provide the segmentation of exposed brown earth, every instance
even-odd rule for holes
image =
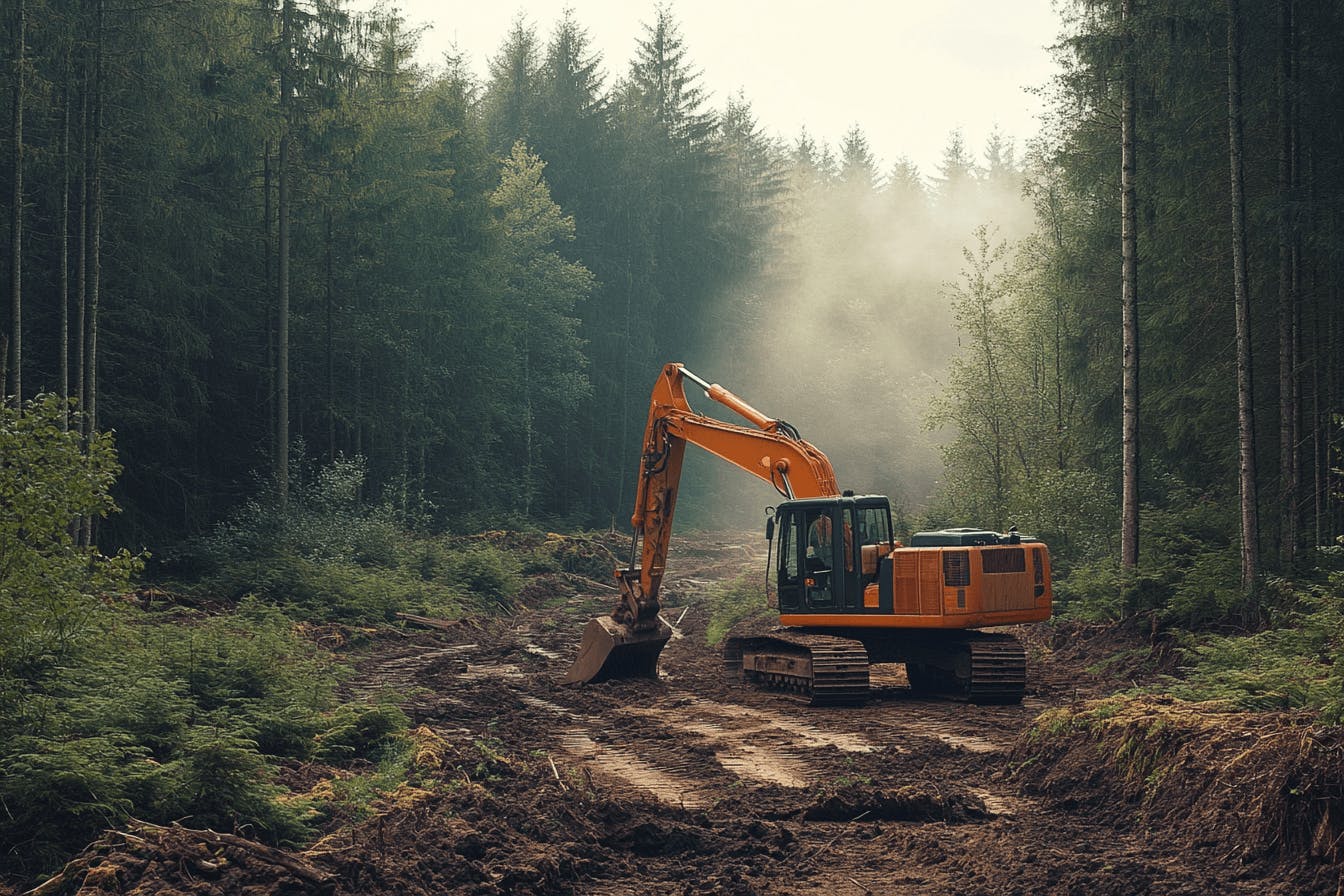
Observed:
[[[1344,819],[1343,791],[1316,782],[1315,830],[1301,842],[1240,842],[1249,829],[1230,822],[1264,790],[1246,761],[1215,799],[1193,771],[1169,789],[1126,786],[1111,758],[1122,745],[1079,728],[1047,749],[1028,733],[1042,712],[1077,707],[1173,664],[1143,631],[1042,626],[1025,632],[1031,666],[1029,695],[1021,706],[987,707],[911,698],[900,666],[875,668],[873,698],[859,708],[810,708],[788,697],[757,691],[723,673],[717,652],[705,644],[705,586],[761,562],[732,539],[715,539],[712,549],[678,550],[669,566],[666,618],[679,630],[661,658],[662,678],[574,688],[559,685],[586,618],[607,608],[610,592],[574,573],[533,580],[526,610],[487,625],[428,629],[385,641],[362,662],[358,691],[390,687],[402,692],[415,728],[416,760],[412,783],[385,797],[373,818],[340,824],[307,851],[276,852],[181,829],[134,825],[93,845],[46,893],[624,894],[629,893],[813,894],[1074,893],[1078,894],[1341,893],[1339,852],[1329,841]],[[1200,727],[1248,732],[1245,750],[1261,735],[1300,740],[1312,731],[1308,719],[1239,714]],[[286,783],[300,791],[320,783],[322,773],[295,769]],[[1201,750],[1194,729],[1181,742],[1194,756],[1239,757]],[[1342,761],[1320,731],[1322,765]]]

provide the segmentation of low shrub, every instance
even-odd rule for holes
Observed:
[[[762,577],[758,569],[744,572],[728,582],[712,587],[704,598],[710,608],[710,616],[706,630],[706,642],[711,645],[720,643],[732,628],[740,623],[753,617],[774,620],[774,612],[767,606]]]
[[[502,606],[509,606],[522,586],[522,564],[513,555],[488,544],[481,543],[471,545],[449,556],[444,575],[450,581],[487,602]]]
[[[1172,693],[1190,699],[1224,701],[1233,706],[1249,709],[1273,709],[1304,708],[1319,710],[1327,722],[1344,723],[1344,573],[1333,573],[1325,584],[1290,589],[1290,596],[1279,600],[1285,606],[1272,611],[1269,625],[1261,631],[1239,635],[1185,634],[1187,651],[1196,661],[1182,670],[1184,678],[1167,682]]]
[[[233,614],[185,621],[146,620],[139,611],[100,605],[89,619],[90,632],[63,662],[30,679],[0,678],[0,689],[11,695],[0,715],[0,799],[8,811],[0,814],[0,840],[23,847],[0,858],[0,869],[31,874],[52,866],[104,828],[132,815],[154,822],[190,817],[195,827],[246,828],[275,843],[306,837],[310,807],[300,801],[276,799],[285,791],[270,783],[276,764],[284,759],[375,760],[406,725],[406,717],[393,707],[341,703],[335,691],[348,669],[298,635],[294,622],[277,608],[246,599]]]

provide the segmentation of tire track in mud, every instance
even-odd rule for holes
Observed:
[[[664,803],[696,809],[715,802],[725,785],[724,776],[791,788],[801,788],[808,784],[803,761],[793,755],[772,753],[763,747],[735,739],[735,732],[704,723],[672,719],[666,710],[653,707],[619,709],[618,714],[635,720],[633,727],[670,735],[678,745],[687,740],[698,749],[669,757],[663,747],[652,747],[647,737],[626,738],[639,730],[615,729],[599,718],[581,715],[553,702],[527,694],[521,698],[525,704],[551,713],[573,723],[558,734],[560,749],[577,759],[590,774],[613,776],[638,789],[645,790]],[[710,760],[718,765],[719,771],[706,767]],[[643,756],[633,752],[642,748]]]
[[[923,702],[871,703],[866,707],[840,710],[806,710],[779,696],[747,689],[751,704],[698,695],[694,681],[665,691],[647,704],[624,705],[605,701],[602,690],[587,690],[581,704],[596,696],[602,706],[579,710],[564,695],[574,692],[556,687],[552,678],[565,659],[534,632],[522,628],[514,631],[521,639],[513,655],[500,656],[496,650],[486,662],[476,662],[475,644],[424,652],[421,666],[447,656],[462,666],[457,671],[455,693],[440,693],[440,702],[464,706],[481,700],[480,688],[495,692],[486,698],[499,712],[507,712],[505,702],[535,710],[561,723],[553,729],[539,725],[558,754],[567,756],[589,775],[646,793],[664,804],[697,809],[713,804],[730,788],[765,786],[800,790],[834,778],[833,764],[817,757],[830,755],[897,754],[918,751],[919,740],[937,740],[957,750],[978,754],[1002,753],[1007,747],[982,736],[948,729],[938,721],[920,718]],[[976,793],[995,814],[1016,814],[1006,798],[980,787]],[[778,702],[779,709],[760,704]]]
[[[529,613],[517,616],[502,640],[476,637],[480,643],[431,648],[388,660],[376,672],[399,680],[432,668],[436,699],[431,722],[491,724],[514,717],[510,735],[535,750],[546,750],[560,768],[579,768],[590,779],[603,780],[620,789],[642,793],[665,805],[697,810],[759,788],[799,791],[833,782],[844,775],[845,757],[920,755],[930,739],[965,754],[987,755],[1005,752],[1007,746],[953,718],[946,705],[908,699],[899,665],[885,670],[890,686],[874,690],[874,699],[863,707],[834,710],[805,708],[783,696],[757,690],[703,668],[706,652],[694,635],[668,646],[667,665],[678,672],[662,677],[651,693],[629,694],[599,686],[574,690],[557,683],[570,658],[567,634],[582,627]],[[1014,815],[1018,809],[983,780],[972,790],[995,815]]]

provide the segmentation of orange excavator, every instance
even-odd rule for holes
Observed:
[[[584,629],[578,657],[564,679],[569,684],[657,674],[657,660],[672,631],[660,615],[659,590],[666,566],[685,448],[692,443],[775,486],[783,498],[767,521],[771,575],[777,596],[779,627],[728,638],[723,649],[727,667],[764,687],[792,692],[817,705],[861,703],[868,698],[870,663],[904,663],[913,692],[983,703],[1019,703],[1026,683],[1025,650],[1012,634],[983,632],[977,629],[1048,619],[1053,606],[1047,545],[1031,538],[976,529],[948,529],[914,534],[908,547],[894,539],[889,498],[840,491],[829,459],[785,421],[770,418],[725,389],[672,362],[664,367],[653,389],[640,462],[629,567],[615,570],[621,596],[612,614],[591,620]],[[693,412],[685,395],[686,380],[702,388],[706,396],[742,416],[751,426],[728,423]]]

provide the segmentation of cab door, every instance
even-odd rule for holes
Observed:
[[[782,511],[778,528],[777,589],[779,608],[782,613],[797,613],[804,609],[801,553],[803,549],[802,526],[802,513],[797,511]]]
[[[837,540],[831,507],[804,507],[782,509],[778,531],[777,589],[780,610],[784,613],[833,612],[839,605],[837,601],[844,588],[843,578],[836,573],[838,555],[836,548]]]

